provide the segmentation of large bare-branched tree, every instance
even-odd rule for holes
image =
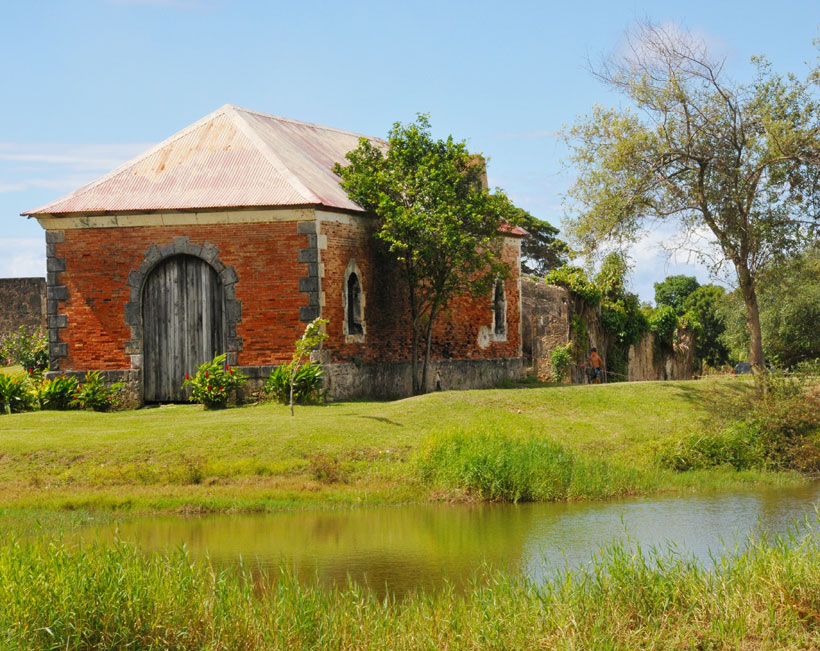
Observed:
[[[712,57],[705,43],[676,25],[661,26],[646,22],[629,32],[623,53],[609,58],[593,72],[605,85],[626,97],[628,108],[608,109],[599,106],[566,131],[571,163],[577,170],[577,180],[567,196],[568,217],[566,223],[571,236],[589,253],[612,244],[622,246],[635,241],[653,223],[672,220],[689,236],[705,237],[706,243],[697,249],[702,259],[717,266],[730,262],[744,298],[750,338],[749,360],[759,377],[764,363],[756,285],[760,272],[769,262],[791,254],[803,241],[814,236],[820,214],[819,167],[820,108],[815,95],[817,72],[811,72],[805,80],[773,73],[769,62],[760,56],[751,60],[757,71],[749,84],[733,83],[724,73],[724,60]]]

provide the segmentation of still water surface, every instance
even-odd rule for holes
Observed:
[[[718,554],[726,548],[743,547],[750,533],[783,532],[807,518],[813,522],[820,499],[820,482],[798,487],[683,497],[658,497],[616,502],[503,505],[422,505],[337,511],[288,512],[276,514],[193,517],[164,517],[140,519],[86,529],[81,533],[84,540],[110,541],[115,537],[138,542],[148,550],[168,550],[184,543],[193,557],[207,556],[218,565],[237,563],[241,557],[246,566],[277,570],[283,563],[305,578],[317,576],[324,585],[344,584],[349,576],[383,593],[385,589],[400,594],[415,588],[436,589],[445,577],[459,585],[470,579],[483,563],[541,580],[557,568],[581,566],[608,544],[620,540],[646,548],[675,546],[677,553],[711,564],[710,551]]]

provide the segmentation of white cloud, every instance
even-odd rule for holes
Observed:
[[[0,237],[0,250],[5,252],[0,258],[0,277],[4,278],[15,277],[44,277],[46,272],[45,238],[20,238]]]
[[[151,147],[152,143],[88,144],[37,144],[0,142],[0,161],[63,166],[73,170],[101,172],[110,170]]]

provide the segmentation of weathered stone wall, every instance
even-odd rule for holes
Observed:
[[[582,364],[593,346],[597,347],[599,353],[606,363],[607,351],[612,343],[611,338],[603,329],[600,308],[591,308],[581,299],[573,295],[564,287],[546,285],[543,280],[524,278],[522,282],[522,309],[523,351],[531,366],[533,374],[541,381],[552,381],[551,353],[556,347],[568,344],[574,337],[572,330],[573,317],[577,315],[583,324],[585,332],[584,341],[574,341],[573,364],[567,382],[586,383],[588,378]],[[648,333],[634,346],[630,347],[628,354],[628,378],[609,377],[610,381],[624,379],[631,381],[654,380],[691,379],[694,371],[694,334],[689,331],[677,331],[674,351],[665,353],[656,346],[654,334]]]
[[[676,330],[676,342],[672,351],[665,352],[660,350],[656,344],[654,333],[648,333],[635,345],[630,347],[628,355],[628,381],[692,379],[694,372],[694,333],[687,330]]]
[[[21,326],[25,326],[29,331],[40,330],[45,332],[46,324],[46,283],[44,278],[0,278],[0,338],[17,331]]]

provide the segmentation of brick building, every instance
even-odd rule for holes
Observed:
[[[102,370],[110,381],[126,381],[132,403],[182,400],[181,378],[218,352],[227,352],[229,363],[242,368],[258,385],[273,366],[287,360],[306,323],[319,315],[330,320],[320,356],[326,367],[329,394],[334,397],[408,395],[410,391],[410,333],[403,290],[388,260],[379,257],[371,238],[375,222],[340,187],[331,167],[358,144],[359,134],[271,116],[227,105],[91,184],[30,213],[47,232],[47,319],[53,372]],[[504,254],[513,271],[490,298],[458,298],[434,332],[431,388],[485,387],[522,371],[519,262],[521,233],[515,230],[504,235]]]

